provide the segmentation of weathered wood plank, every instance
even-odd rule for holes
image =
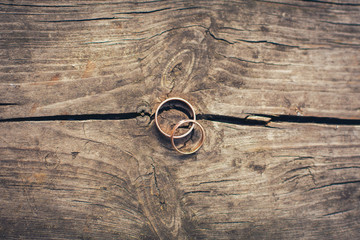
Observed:
[[[139,127],[134,120],[118,121],[59,122],[47,123],[1,123],[1,131],[5,132],[0,141],[1,161],[1,196],[2,235],[12,237],[26,237],[39,236],[48,238],[82,236],[132,239],[141,237],[194,239],[271,238],[317,238],[330,237],[357,238],[359,234],[359,182],[360,154],[359,127],[282,124],[280,128],[237,126],[221,123],[202,122],[206,129],[208,137],[204,146],[197,155],[187,157],[179,156],[170,148],[170,144],[161,138],[154,125],[147,127]]]
[[[1,107],[1,118],[67,114],[105,113],[114,112],[133,112],[138,104],[144,101],[155,104],[158,98],[170,93],[195,95],[204,113],[238,115],[242,113],[287,114],[347,118],[359,118],[360,99],[359,92],[359,5],[316,2],[284,1],[280,3],[255,1],[223,2],[172,3],[157,1],[140,3],[124,2],[97,2],[87,1],[55,4],[46,1],[30,4],[3,3],[1,11],[1,71],[0,102],[19,104]]]

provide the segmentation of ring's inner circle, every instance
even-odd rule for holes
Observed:
[[[188,119],[193,119],[194,117],[192,111],[192,109],[185,103],[179,100],[171,100],[171,101],[164,103],[159,110],[158,115],[158,122],[160,127],[165,133],[170,135],[172,130],[177,123],[181,120]],[[193,123],[185,123],[185,124],[179,127],[175,133],[175,136],[180,136],[187,133],[191,128],[193,125]]]

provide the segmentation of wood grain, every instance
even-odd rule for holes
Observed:
[[[239,125],[200,120],[207,133],[206,142],[197,155],[179,156],[159,133],[149,117],[161,100],[171,96],[179,96],[189,100],[200,114],[215,114],[243,118],[256,114],[326,117],[345,119],[360,119],[360,54],[360,4],[356,1],[141,1],[14,1],[0,2],[0,119],[61,115],[132,113],[142,110],[149,115],[135,119],[117,120],[0,122],[0,238],[9,239],[290,239],[358,239],[360,224],[360,130],[359,125],[271,122],[265,126]]]
[[[49,115],[121,112],[133,112],[137,105],[144,101],[153,104],[160,97],[172,93],[196,96],[203,113],[234,115],[244,113],[281,114],[351,118],[359,117],[359,31],[359,6],[355,4],[336,4],[317,2],[265,2],[260,1],[216,2],[199,1],[195,4],[184,2],[170,3],[159,1],[139,3],[123,2],[95,2],[53,3],[45,1],[27,4],[2,3],[1,44],[1,73],[0,102],[19,104],[1,108],[1,118]]]
[[[153,124],[148,127],[139,127],[135,120],[115,121],[64,122],[44,123],[2,123],[1,157],[2,196],[1,200],[2,232],[3,236],[21,237],[66,238],[80,237],[133,239],[146,238],[164,239],[173,238],[187,239],[282,238],[300,237],[309,239],[326,237],[351,239],[358,236],[359,220],[359,148],[360,127],[346,127],[288,124],[277,128],[238,126],[221,123],[202,122],[207,131],[208,137],[204,146],[197,155],[187,157],[179,156],[171,149],[170,144],[159,135]]]

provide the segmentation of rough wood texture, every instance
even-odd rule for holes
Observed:
[[[268,126],[237,125],[201,120],[208,136],[202,149],[195,155],[183,157],[175,153],[168,142],[156,130],[152,121],[148,126],[138,119],[87,121],[0,122],[0,237],[7,239],[277,239],[360,239],[360,125],[269,122]],[[360,119],[360,13],[360,4],[356,1],[143,1],[100,1],[1,1],[0,9],[0,119],[54,115],[132,113],[143,109],[150,115],[158,103],[168,96],[181,96],[193,103],[199,113],[243,117],[255,114],[312,116],[345,119]]]

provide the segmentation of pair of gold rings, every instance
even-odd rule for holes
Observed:
[[[204,129],[200,123],[196,121],[196,115],[195,110],[189,102],[184,99],[177,97],[173,97],[167,99],[160,103],[156,110],[155,115],[155,122],[158,129],[163,135],[169,138],[174,149],[178,152],[182,154],[192,154],[199,150],[203,144],[205,139],[205,133]],[[186,115],[190,118],[188,119],[184,119],[179,121],[172,129],[170,133],[165,132],[160,126],[158,118],[162,110],[164,110],[166,105],[171,105],[171,103],[180,103],[182,106],[182,110],[186,111]],[[175,139],[181,139],[187,137],[194,129],[195,124],[198,126],[201,132],[201,137],[197,145],[192,148],[188,151],[181,150],[177,147],[175,143]],[[191,126],[189,130],[183,134],[179,135],[175,135],[176,131],[182,126],[188,122]]]

